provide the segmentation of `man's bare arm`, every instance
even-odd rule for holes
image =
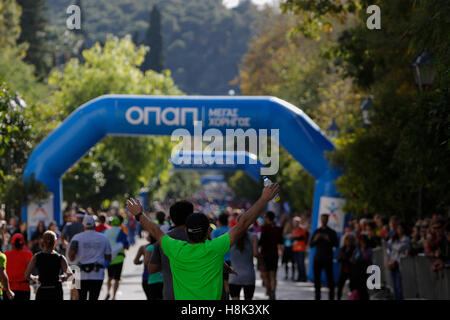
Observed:
[[[164,235],[164,234],[160,229],[158,225],[154,223],[148,218],[143,214],[144,210],[140,202],[141,201],[131,198],[127,201],[127,209],[135,216],[136,216],[140,213],[142,213],[139,218],[139,222],[144,229],[154,238],[161,244],[161,240]]]
[[[275,195],[279,192],[279,184],[272,184],[264,188],[261,196],[254,205],[241,216],[237,224],[228,231],[230,238],[230,248],[239,239],[248,228],[252,224],[256,221],[265,208],[268,202],[273,199]]]

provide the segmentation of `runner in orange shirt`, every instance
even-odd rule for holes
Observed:
[[[306,249],[308,241],[309,234],[306,228],[301,225],[301,218],[296,216],[293,220],[294,228],[292,231],[291,240],[294,242],[292,247],[294,260],[297,265],[298,274],[297,281],[300,282],[306,282],[305,256]]]

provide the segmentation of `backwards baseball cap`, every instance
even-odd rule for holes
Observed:
[[[25,240],[22,234],[18,233],[17,233],[13,235],[11,239],[11,243],[13,244],[17,241],[18,241],[22,244],[25,244]]]
[[[88,227],[95,227],[95,221],[93,216],[89,215],[85,215],[83,219],[83,226]]]
[[[195,240],[199,241],[203,240],[206,235],[209,228],[210,223],[209,220],[205,214],[201,213],[194,213],[190,215],[189,215],[186,221],[186,229],[190,240]]]
[[[111,226],[120,226],[121,224],[120,219],[116,216],[115,216],[111,218],[110,223]]]

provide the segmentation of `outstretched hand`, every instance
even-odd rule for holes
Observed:
[[[280,188],[278,183],[274,183],[264,188],[262,192],[261,199],[266,200],[264,201],[268,202],[273,199],[278,192],[279,192]]]
[[[143,208],[143,207],[139,200],[133,199],[135,198],[130,198],[126,203],[127,209],[135,216],[144,211]]]

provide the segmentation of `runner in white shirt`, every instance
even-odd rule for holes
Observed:
[[[109,241],[104,235],[95,231],[95,221],[93,217],[94,216],[86,215],[83,220],[84,232],[77,234],[72,238],[68,255],[70,261],[77,261],[81,271],[81,288],[77,288],[79,292],[79,300],[87,300],[89,293],[89,300],[98,300],[98,299],[104,278],[105,269],[111,261],[111,249]]]

